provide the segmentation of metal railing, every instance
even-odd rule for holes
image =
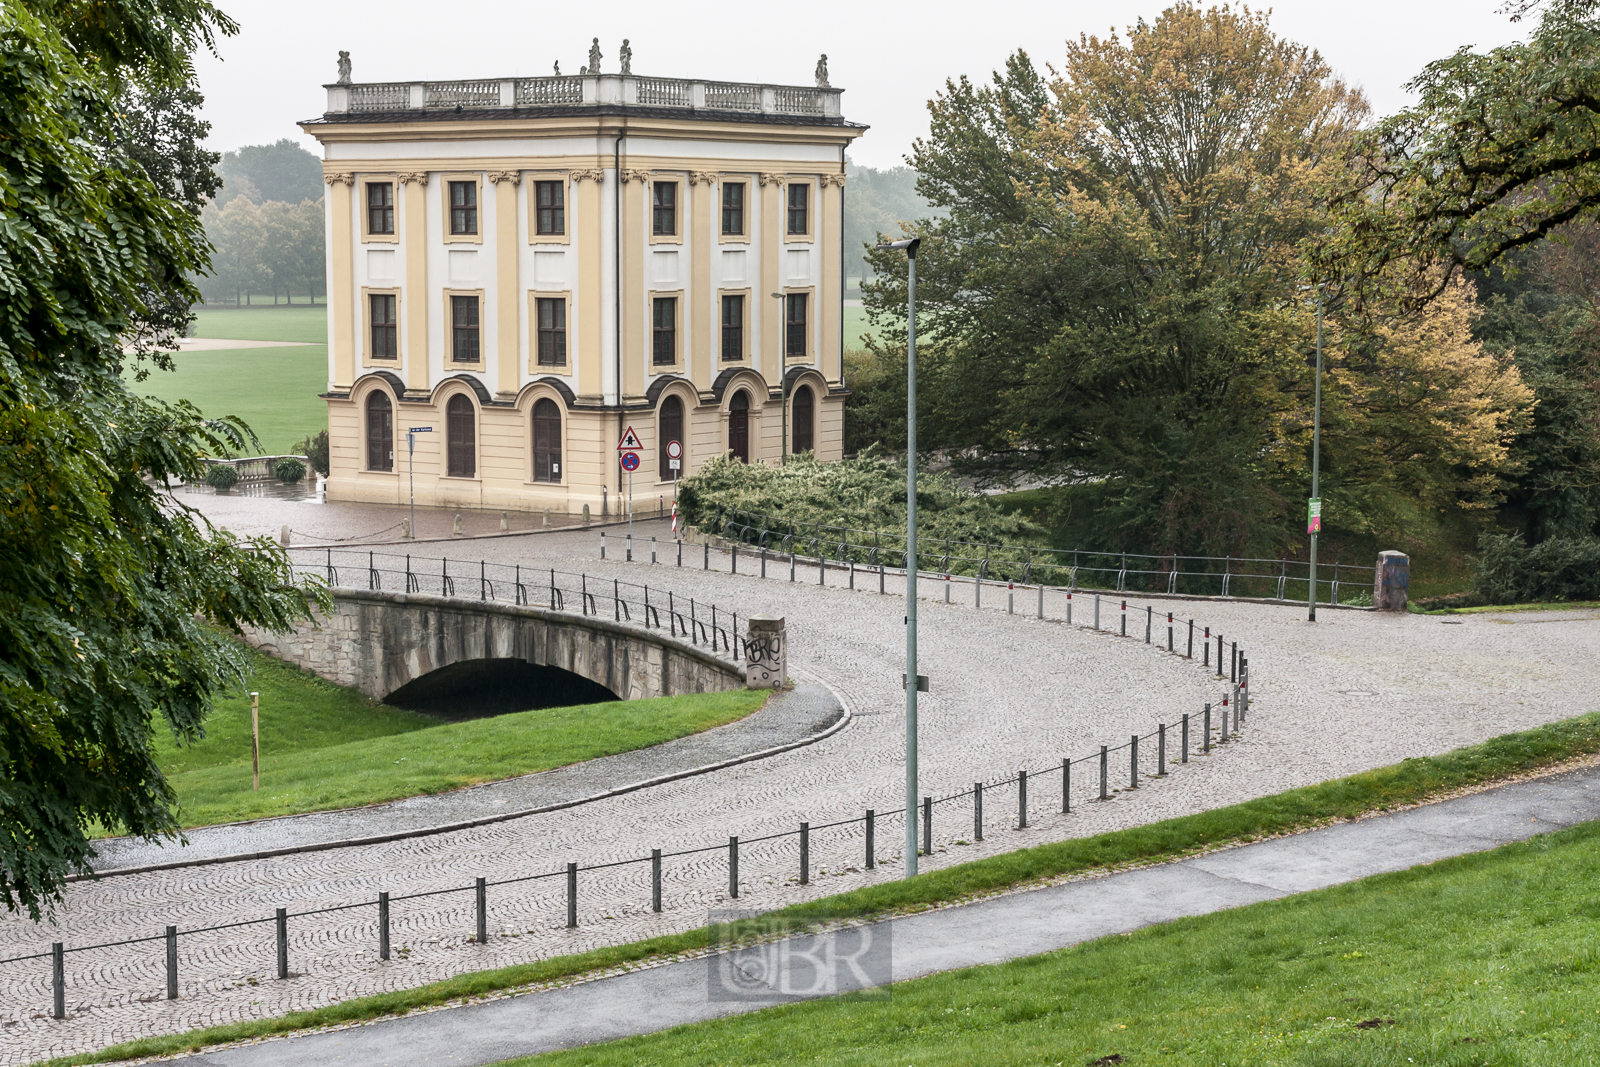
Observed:
[[[1136,593],[1307,601],[1309,597],[1310,562],[1284,559],[1166,555],[1041,548],[938,538],[919,534],[919,574],[960,575],[987,580]],[[719,507],[701,531],[781,553],[904,570],[906,559],[903,534],[822,523],[795,523],[767,514]],[[1319,603],[1340,605],[1341,586],[1358,585],[1357,598],[1371,595],[1376,568],[1337,561],[1319,564]]]

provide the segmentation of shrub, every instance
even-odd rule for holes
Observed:
[[[300,459],[292,457],[281,457],[273,464],[273,473],[282,482],[288,484],[295,484],[304,478],[307,472],[306,465]]]
[[[1600,599],[1600,540],[1592,538],[1551,538],[1531,547],[1526,545],[1520,532],[1507,535],[1486,535],[1481,539],[1475,590],[1489,604],[1499,604]]]
[[[206,484],[220,491],[225,491],[230,489],[238,482],[239,478],[237,471],[231,464],[214,464],[207,469],[205,476]]]
[[[325,428],[294,444],[292,451],[307,457],[312,468],[324,477],[329,476],[329,452],[328,433]]]

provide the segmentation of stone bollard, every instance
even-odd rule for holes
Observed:
[[[279,540],[281,545],[287,547],[290,543],[290,529],[287,524],[283,524],[281,528]]]
[[[462,532],[462,517],[460,513],[456,513],[454,520],[453,532],[459,536]]]
[[[746,672],[746,685],[750,688],[780,688],[787,684],[787,653],[785,619],[779,616],[755,615],[748,619],[748,638]]]
[[[551,525],[550,520],[551,512],[549,508],[545,508],[543,511],[543,526],[548,527]]]
[[[502,532],[509,532],[509,519],[508,512],[503,511],[500,520],[500,527]]]
[[[590,505],[586,503],[582,508],[582,521],[584,525],[588,525],[591,520]]]
[[[401,522],[403,539],[413,539],[411,523],[409,519],[402,519]]]
[[[1380,552],[1377,563],[1373,596],[1373,603],[1376,610],[1405,612],[1407,608],[1409,581],[1409,557],[1401,552],[1392,550]]]

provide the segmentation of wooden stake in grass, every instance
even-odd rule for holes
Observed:
[[[260,752],[259,735],[259,692],[251,692],[252,758],[253,782],[253,790],[259,791],[260,781],[259,756]]]

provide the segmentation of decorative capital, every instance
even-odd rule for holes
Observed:
[[[507,180],[513,184],[520,184],[521,176],[521,170],[500,170],[498,171],[489,171],[488,176],[490,181],[496,185]]]
[[[651,175],[649,171],[643,170],[623,168],[621,172],[621,181],[624,183],[635,181],[646,183],[650,181]]]
[[[821,180],[823,185],[834,185],[842,187],[846,182],[846,176],[843,174],[834,174],[832,175],[824,175]]]
[[[428,183],[428,173],[424,171],[420,172],[402,172],[399,176],[400,181],[404,184],[415,184],[425,187]]]
[[[765,186],[771,184],[781,184],[784,176],[778,174],[762,172],[758,176],[758,181],[761,186]]]
[[[324,179],[325,183],[330,184],[343,184],[349,186],[355,185],[355,176],[353,172],[333,171],[325,172]]]
[[[599,184],[603,184],[604,176],[604,171],[599,169],[575,169],[570,172],[570,176],[573,181],[591,180]]]
[[[716,172],[702,171],[689,171],[689,180],[691,185],[703,182],[709,185],[715,185],[717,177]]]

